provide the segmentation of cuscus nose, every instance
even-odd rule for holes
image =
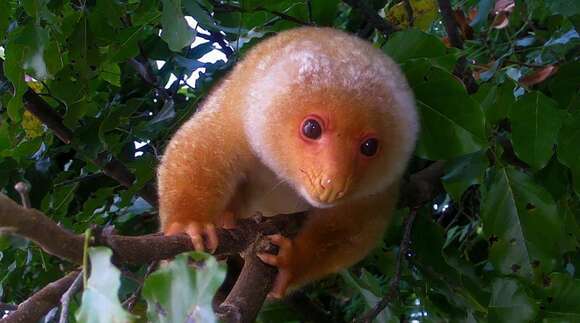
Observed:
[[[337,180],[336,177],[330,176],[323,176],[319,182],[319,186],[316,193],[318,199],[323,203],[332,203],[344,197],[347,191],[350,184],[350,180]]]

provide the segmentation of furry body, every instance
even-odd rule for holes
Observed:
[[[215,225],[224,225],[223,214],[232,214],[237,218],[253,216],[258,211],[267,216],[309,210],[308,221],[293,242],[276,235],[271,240],[281,247],[279,255],[261,255],[262,260],[278,267],[279,273],[272,293],[282,297],[287,287],[303,284],[351,265],[364,257],[380,240],[397,200],[398,182],[414,147],[417,133],[417,117],[412,95],[397,65],[370,44],[355,37],[333,29],[307,27],[284,32],[264,41],[251,50],[232,72],[211,94],[198,112],[178,130],[168,145],[158,173],[162,230],[168,234],[188,232],[198,250],[203,235],[215,246]],[[300,133],[304,120],[315,118],[323,129],[320,138],[311,140]],[[380,145],[373,157],[361,156],[361,142],[370,137],[376,138]]]

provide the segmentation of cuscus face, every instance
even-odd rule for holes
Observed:
[[[270,163],[285,180],[294,186],[297,192],[314,207],[322,208],[331,207],[341,202],[373,194],[385,188],[403,170],[398,164],[404,165],[408,157],[397,144],[404,140],[404,132],[394,116],[379,105],[389,103],[372,97],[357,97],[341,91],[326,90],[316,93],[311,92],[306,95],[291,94],[279,97],[272,103],[287,109],[271,109],[279,112],[268,115],[268,122],[277,125],[267,141]]]
[[[268,56],[268,51],[256,52],[250,61],[260,62],[247,67],[242,91],[247,94],[241,104],[244,108],[244,126],[249,141],[253,149],[263,162],[315,207],[331,207],[338,203],[377,193],[394,183],[401,175],[414,147],[418,125],[417,117],[412,93],[397,65],[380,51],[364,41],[342,33],[334,33],[332,37],[312,33],[302,39],[286,39],[270,43],[268,48],[277,54]]]

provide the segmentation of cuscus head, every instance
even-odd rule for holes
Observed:
[[[244,123],[246,133],[253,148],[261,159],[283,179],[289,183],[312,205],[319,208],[330,207],[342,201],[355,199],[379,192],[394,182],[402,173],[413,149],[417,134],[417,117],[411,92],[397,65],[381,52],[362,40],[335,30],[315,28],[304,28],[277,36],[262,45],[266,50],[259,45],[255,52],[253,61],[258,61],[252,66],[248,66],[247,98],[244,104],[246,112]]]

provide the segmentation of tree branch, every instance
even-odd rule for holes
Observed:
[[[437,0],[441,13],[445,28],[451,45],[454,47],[461,49],[463,48],[463,41],[459,32],[458,26],[455,20],[453,10],[451,6],[450,0]]]
[[[459,28],[451,5],[450,0],[437,0],[441,12],[444,25],[451,45],[459,49],[463,49],[463,40],[459,31]],[[475,93],[478,89],[478,85],[473,76],[469,68],[467,59],[464,57],[460,57],[453,73],[462,80],[469,94]]]
[[[380,16],[374,8],[364,0],[345,0],[343,1],[353,8],[358,9],[368,20],[374,27],[386,36],[390,36],[394,32],[398,30],[398,28],[391,24],[386,20]]]
[[[22,323],[37,322],[57,304],[62,296],[69,288],[79,274],[79,271],[73,271],[62,278],[46,286],[19,305],[16,310],[0,321],[2,323]]]
[[[261,262],[255,255],[255,250],[263,250],[272,247],[261,237],[277,233],[281,233],[288,237],[294,237],[307,216],[303,213],[280,215],[268,218],[258,216],[254,218],[240,220],[234,229],[217,229],[220,244],[214,254],[215,256],[237,254],[251,247],[246,254],[246,261],[239,278],[228,296],[220,308],[221,315],[236,322],[248,322],[253,321],[274,281],[276,269]],[[24,208],[4,195],[0,193],[0,230],[20,235],[33,241],[48,253],[78,264],[82,262],[83,244],[84,240],[83,236],[74,234],[61,227],[41,212],[37,210]],[[120,236],[97,231],[91,244],[108,246],[113,250],[115,263],[141,265],[164,259],[168,259],[180,253],[193,250],[191,240],[187,235],[165,236],[159,233],[141,236]],[[443,162],[436,162],[410,177],[409,181],[403,184],[402,194],[409,196],[401,202],[401,206],[416,205],[410,204],[428,200],[439,191],[439,179],[443,172]],[[56,283],[58,293],[45,291],[50,285],[31,297],[37,303],[53,302],[51,307],[44,305],[43,309],[49,310],[57,303],[61,296],[69,287],[76,276],[72,275],[69,281],[65,280],[70,274]],[[402,246],[401,254],[405,253]]]
[[[292,22],[296,24],[305,26],[306,25],[312,25],[309,23],[301,20],[285,13],[273,10],[260,6],[255,7],[251,9],[246,9],[240,6],[226,3],[221,3],[217,1],[211,1],[214,8],[214,11],[219,12],[254,12],[259,11],[266,12],[273,15],[285,20]]]
[[[249,323],[254,322],[259,311],[267,295],[272,289],[277,272],[277,268],[271,266],[264,263],[257,257],[257,253],[263,252],[278,253],[278,248],[272,245],[265,236],[269,234],[258,233],[255,237],[254,241],[245,253],[244,260],[244,264],[240,274],[235,284],[229,294],[224,301],[219,307],[217,311],[221,319],[228,322],[243,323]],[[289,238],[293,238],[297,235],[307,216],[303,216],[292,224],[284,227],[279,231],[282,235]]]

